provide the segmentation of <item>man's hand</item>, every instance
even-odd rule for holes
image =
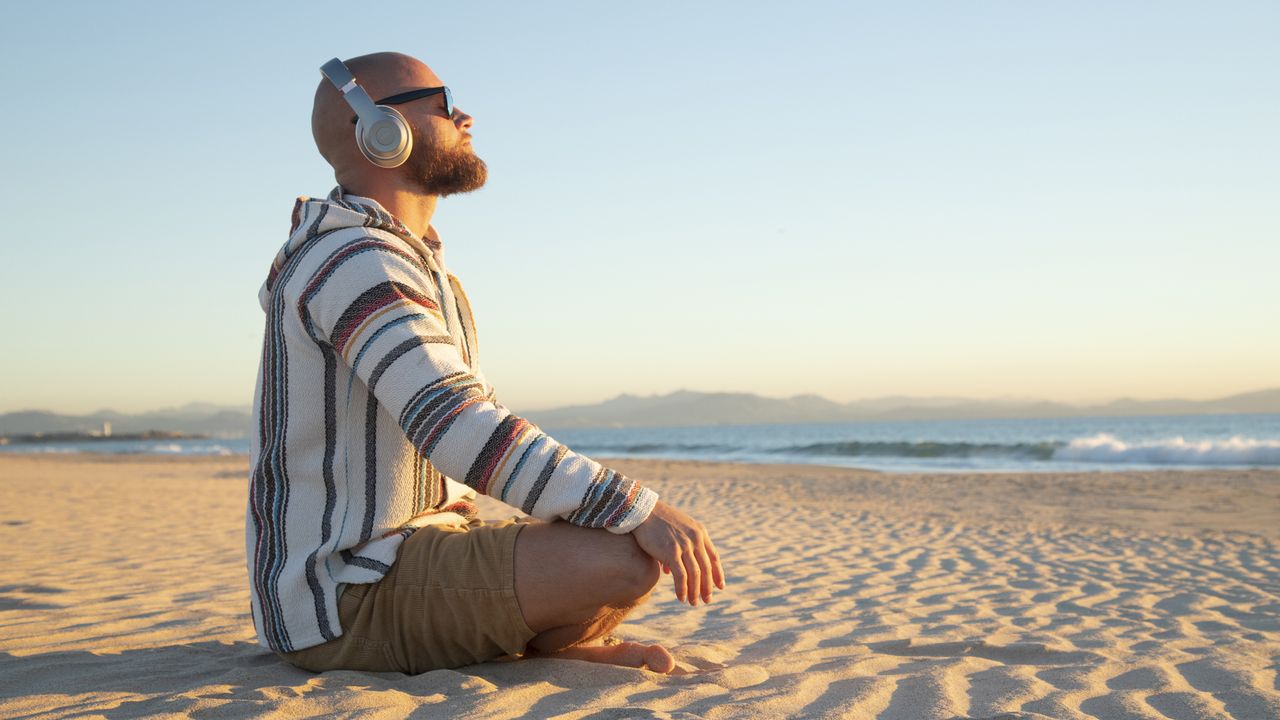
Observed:
[[[718,554],[707,532],[701,523],[660,499],[647,519],[631,532],[638,545],[663,566],[664,571],[673,575],[675,594],[680,601],[696,606],[700,594],[704,603],[710,603],[713,583],[720,589],[724,589],[725,581]]]

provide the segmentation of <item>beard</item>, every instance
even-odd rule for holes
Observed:
[[[406,164],[411,177],[424,194],[442,196],[473,191],[483,186],[487,178],[487,165],[468,147],[460,144],[450,148],[440,147],[422,134],[415,126],[412,130],[414,146]]]

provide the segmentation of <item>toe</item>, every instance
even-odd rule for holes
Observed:
[[[673,657],[664,647],[657,645],[653,645],[645,649],[644,656],[644,660],[649,669],[657,673],[666,674],[670,673],[675,667],[675,661]]]

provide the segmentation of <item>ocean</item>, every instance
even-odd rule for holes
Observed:
[[[1166,468],[1280,468],[1280,414],[1215,415],[1041,419],[866,422],[547,430],[553,438],[588,456],[685,459],[761,463],[798,463],[867,468],[891,472],[1008,472],[1093,471]],[[82,452],[190,455],[227,455],[248,452],[248,438],[221,439],[77,442],[0,446],[0,452]]]

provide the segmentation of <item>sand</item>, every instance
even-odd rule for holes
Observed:
[[[624,640],[667,642],[686,674],[673,676],[559,658],[491,663],[412,676],[353,672],[309,673],[287,666],[253,640],[243,554],[246,458],[0,456],[0,546],[7,550],[0,572],[0,717],[248,717],[253,716],[679,718],[834,717],[921,720],[933,718],[1280,718],[1280,471],[1178,471],[1040,475],[920,476],[805,466],[599,459],[650,486],[707,524],[723,555],[729,585],[706,607],[690,608],[675,601],[668,579],[616,632]],[[483,515],[493,520],[515,514],[500,503],[488,502]]]

